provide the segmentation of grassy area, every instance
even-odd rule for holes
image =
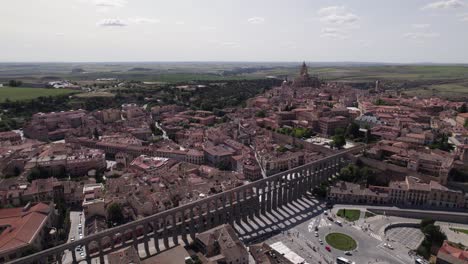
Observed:
[[[56,89],[34,88],[10,87],[0,87],[0,102],[4,102],[8,99],[11,101],[29,100],[43,96],[47,97],[48,96],[56,96],[76,93],[78,92],[74,90],[62,89]]]
[[[111,93],[107,92],[94,92],[90,93],[83,93],[76,95],[76,97],[83,98],[101,97],[114,97],[115,95]]]
[[[404,91],[407,95],[423,97],[437,96],[445,98],[457,98],[468,97],[468,82],[458,82],[456,83],[452,83],[432,85],[411,89]]]
[[[337,216],[344,218],[348,221],[352,221],[351,222],[358,220],[360,217],[360,210],[354,209],[339,209],[337,213]]]
[[[455,232],[463,233],[468,235],[468,230],[466,229],[451,228],[449,229]]]
[[[357,244],[355,240],[349,236],[341,233],[329,233],[325,238],[326,241],[330,246],[339,250],[346,251],[354,250],[357,246]]]
[[[369,212],[366,211],[365,214],[365,218],[367,218],[371,217],[376,216],[376,214]]]

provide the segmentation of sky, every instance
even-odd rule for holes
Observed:
[[[140,61],[304,61],[328,62],[345,61],[410,63],[417,62],[452,63],[468,63],[468,0],[238,0],[1,0],[0,29],[0,62],[85,62]]]

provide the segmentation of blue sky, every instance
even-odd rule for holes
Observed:
[[[160,0],[3,0],[1,6],[0,25],[0,62],[23,61],[303,61],[423,62],[468,63],[468,0],[349,0],[343,1],[323,0]]]

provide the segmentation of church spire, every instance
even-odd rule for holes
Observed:
[[[307,76],[308,74],[308,69],[306,64],[305,61],[304,61],[301,67],[300,74],[302,76]]]

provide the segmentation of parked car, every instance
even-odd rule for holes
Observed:
[[[337,225],[342,226],[342,223],[338,220],[335,221],[335,222]]]

